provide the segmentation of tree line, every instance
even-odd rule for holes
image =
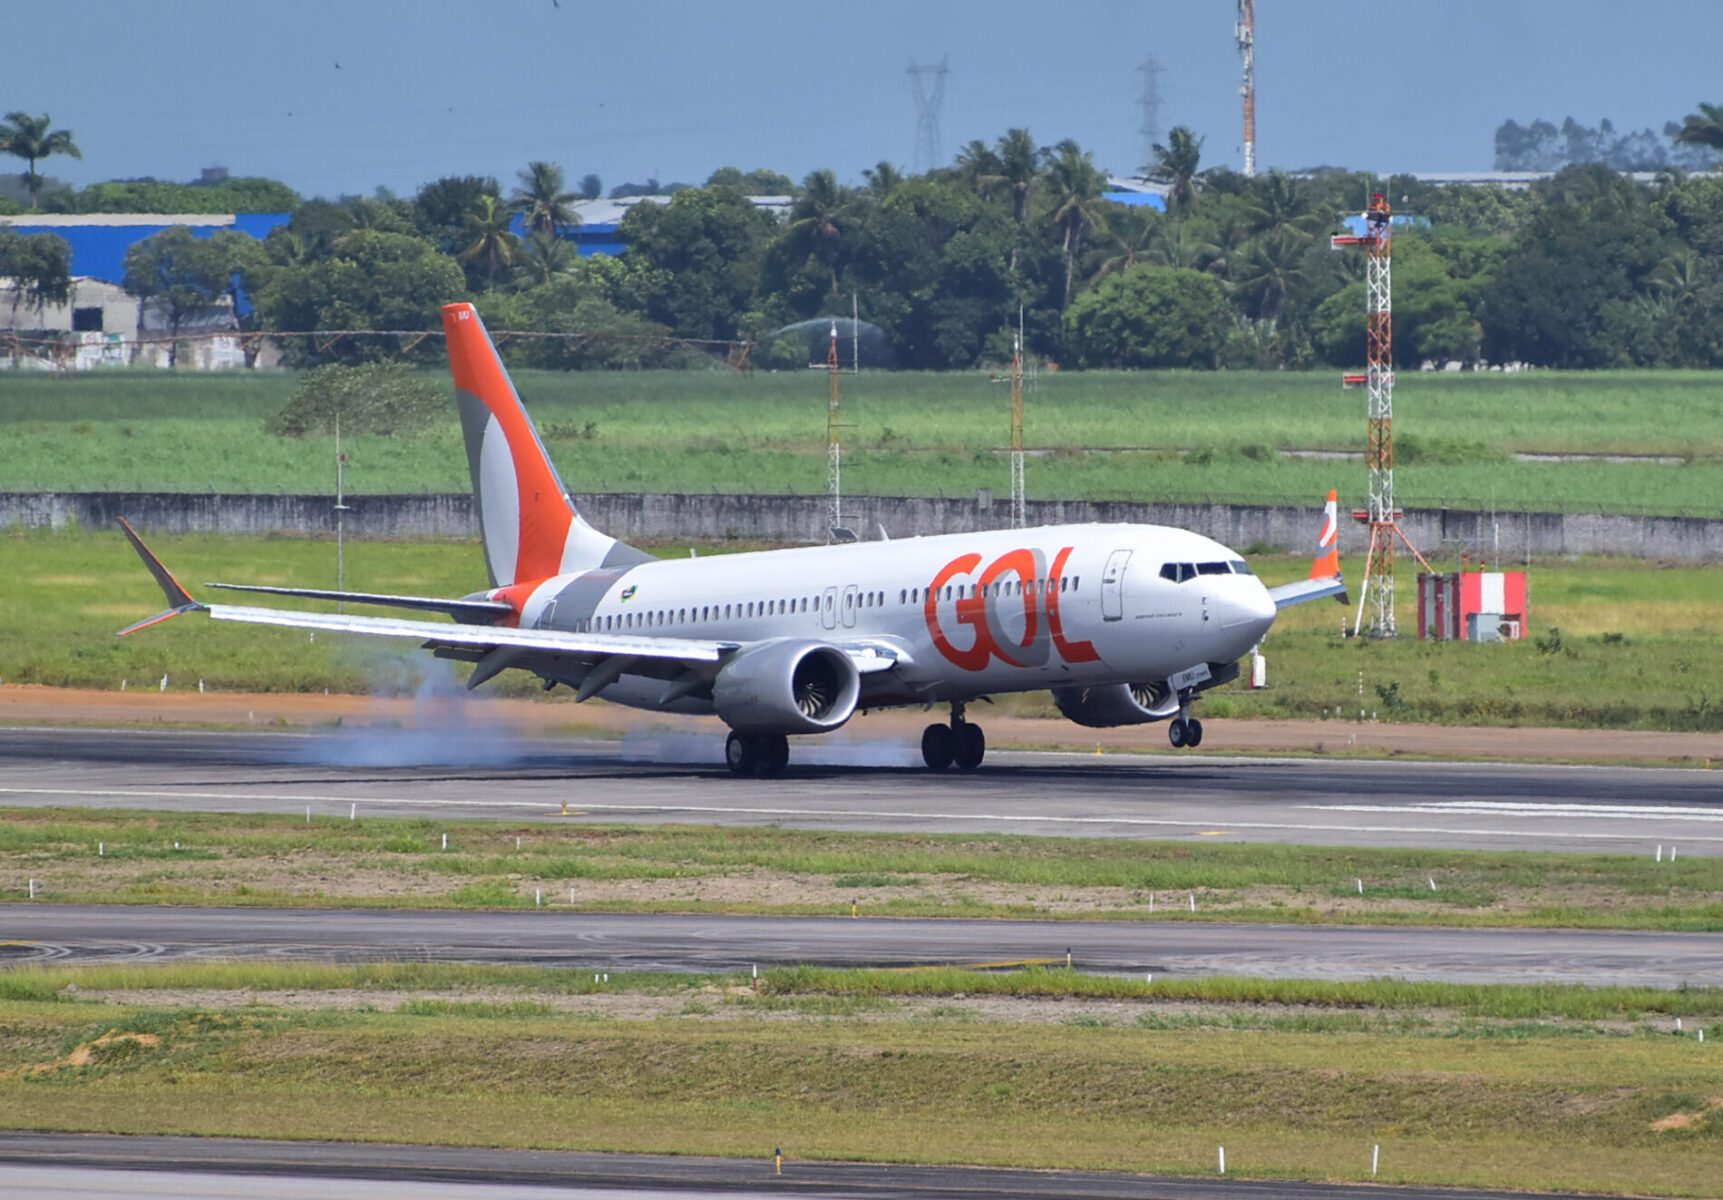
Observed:
[[[557,164],[531,162],[507,191],[489,176],[445,176],[406,196],[295,200],[290,221],[260,243],[236,234],[202,239],[171,229],[132,248],[125,286],[177,319],[242,287],[253,301],[251,327],[265,331],[436,329],[439,305],[471,297],[492,327],[567,335],[512,343],[505,350],[516,362],[556,368],[704,365],[727,344],[752,343],[762,366],[803,365],[807,343],[771,335],[798,322],[859,309],[901,366],[944,370],[1007,361],[1020,319],[1028,351],[1068,367],[1297,368],[1360,363],[1364,354],[1363,257],[1331,250],[1327,239],[1378,190],[1414,223],[1395,227],[1395,349],[1402,366],[1520,362],[1561,368],[1723,366],[1723,180],[1670,169],[1642,187],[1602,164],[1573,165],[1525,190],[1451,185],[1337,170],[1246,177],[1202,164],[1202,141],[1184,127],[1173,129],[1147,170],[1166,189],[1167,211],[1113,203],[1091,153],[1070,140],[1044,146],[1022,128],[964,146],[950,165],[914,177],[882,161],[851,185],[820,169],[796,184],[772,172],[722,168],[700,187],[680,187],[664,202],[630,206],[618,229],[626,254],[580,258],[564,235],[578,223],[575,201],[599,189],[595,176],[571,190]],[[437,353],[413,339],[285,340],[295,365]],[[0,231],[0,272],[32,279],[31,297],[53,299],[52,254]],[[1723,149],[1723,108],[1703,104],[1675,135],[1686,147]],[[782,219],[749,199],[762,193],[794,197]]]

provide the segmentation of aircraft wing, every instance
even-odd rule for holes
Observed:
[[[1345,581],[1338,575],[1324,578],[1309,578],[1267,589],[1278,610],[1332,596],[1342,603],[1347,603],[1348,597]]]
[[[480,621],[492,620],[512,614],[514,609],[504,602],[468,599],[454,599],[288,587],[210,582],[205,585],[210,588],[409,609],[444,613],[457,619]]]

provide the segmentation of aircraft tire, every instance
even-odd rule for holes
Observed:
[[[755,739],[757,746],[757,773],[761,775],[780,775],[787,767],[790,753],[787,736],[780,735],[764,735]]]
[[[957,740],[949,726],[934,723],[925,729],[922,739],[922,751],[925,764],[932,771],[943,771],[952,764],[957,747]]]
[[[956,727],[954,761],[959,768],[966,771],[973,771],[980,766],[985,756],[986,742],[984,733],[980,726],[966,722]]]
[[[1182,718],[1174,718],[1170,723],[1168,729],[1169,742],[1174,749],[1184,748],[1187,744],[1188,731],[1186,721]]]
[[[1189,748],[1195,748],[1201,745],[1203,737],[1203,728],[1202,723],[1199,719],[1193,718],[1187,721],[1186,743]]]
[[[759,748],[757,740],[732,731],[728,736],[725,749],[726,764],[732,773],[738,776],[747,776],[753,774],[759,763]]]

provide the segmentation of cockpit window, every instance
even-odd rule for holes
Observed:
[[[1252,575],[1254,574],[1248,563],[1242,560],[1232,560],[1230,564],[1233,573],[1241,575]]]
[[[1197,567],[1190,563],[1168,563],[1161,566],[1160,573],[1161,577],[1176,583],[1182,583],[1194,577],[1197,573]]]
[[[1224,562],[1205,562],[1196,564],[1196,570],[1199,575],[1222,575],[1231,573],[1228,564]]]

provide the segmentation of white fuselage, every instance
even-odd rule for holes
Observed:
[[[1276,604],[1237,554],[1211,539],[1183,530],[1156,526],[1090,523],[659,561],[559,576],[536,587],[522,607],[520,627],[751,642],[794,637],[887,651],[898,660],[896,670],[865,677],[861,707],[971,699],[983,694],[1164,680],[1198,664],[1230,664],[1259,641],[1274,621]],[[624,675],[601,693],[606,699],[656,710],[665,690],[664,680]],[[710,703],[685,697],[666,706],[676,712],[710,712]]]

